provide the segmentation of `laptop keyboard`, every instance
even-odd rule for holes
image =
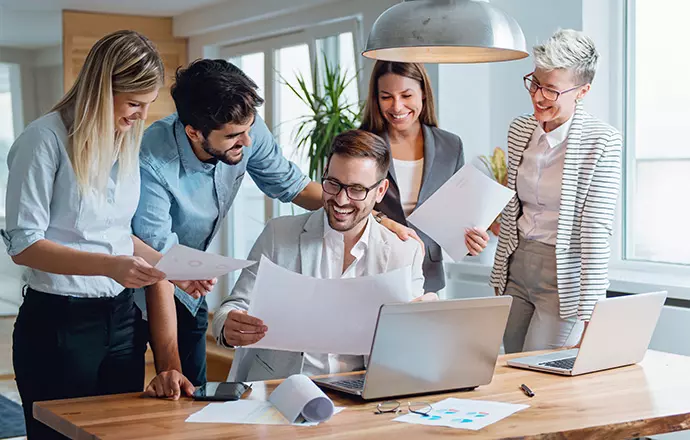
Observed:
[[[576,357],[570,357],[572,358],[561,359],[553,361],[539,363],[541,364],[538,365],[543,366],[559,368],[567,370],[571,370],[574,365]]]
[[[330,384],[344,388],[354,390],[360,390],[364,388],[364,379],[345,379],[332,382]]]

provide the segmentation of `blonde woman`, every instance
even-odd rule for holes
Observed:
[[[35,401],[142,390],[144,377],[143,354],[145,350],[132,290],[161,281],[165,275],[148,264],[156,254],[131,234],[131,221],[138,204],[140,185],[138,162],[139,145],[148,110],[163,82],[163,64],[153,44],[137,32],[120,31],[102,38],[91,49],[74,85],[51,112],[31,123],[16,140],[8,156],[9,173],[6,208],[6,228],[2,234],[13,262],[27,267],[26,289],[13,332],[13,362],[18,389],[22,399],[29,439],[64,438],[32,418],[32,406]]]
[[[506,353],[556,348],[578,344],[597,300],[605,297],[608,284],[609,241],[620,183],[622,138],[616,129],[585,112],[582,101],[590,90],[597,66],[598,54],[592,40],[579,31],[561,29],[541,45],[534,47],[535,70],[524,77],[524,83],[533,104],[534,113],[516,118],[510,126],[508,137],[508,186],[517,193],[502,213],[498,247],[490,282],[498,294],[512,295],[513,299],[504,339]]]

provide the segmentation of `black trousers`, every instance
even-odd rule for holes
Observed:
[[[208,325],[208,307],[205,297],[202,301],[196,316],[193,316],[185,306],[175,297],[178,326],[178,351],[180,356],[182,371],[194,386],[200,386],[207,382],[206,371],[207,367],[206,358],[206,337]]]
[[[29,440],[58,439],[65,438],[32,417],[33,402],[37,401],[142,391],[144,379],[145,330],[142,325],[140,312],[134,303],[132,290],[126,289],[115,298],[80,298],[43,293],[28,288],[15,323],[13,335],[13,363],[18,390],[22,400],[27,428],[27,435]]]

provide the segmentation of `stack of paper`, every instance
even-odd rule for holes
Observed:
[[[211,403],[203,409],[189,416],[186,422],[199,423],[273,424],[283,425],[290,424],[305,426],[312,426],[328,420],[344,408],[335,408],[332,402],[306,375],[292,375],[274,390],[267,401],[242,400],[219,403]]]

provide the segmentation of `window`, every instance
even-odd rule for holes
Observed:
[[[17,96],[13,96],[13,92],[16,93],[18,77],[18,66],[10,64],[0,63],[0,165],[0,202],[0,218],[4,219],[5,213],[5,201],[8,173],[8,169],[6,164],[8,152],[15,138],[15,130],[17,114],[16,104]]]
[[[690,35],[685,31],[686,18],[690,13],[690,3],[673,0],[628,0],[628,33],[627,106],[625,204],[625,236],[624,259],[632,260],[690,265],[690,235],[682,231],[681,227],[690,216],[690,201],[686,194],[690,172],[690,139],[688,135],[690,116],[690,90],[684,78],[690,70],[690,58],[683,55],[690,44]]]
[[[290,89],[285,83],[296,84],[297,75],[301,73],[308,85],[312,85],[312,68],[315,59],[321,62],[324,53],[329,62],[338,63],[345,74],[354,77],[358,72],[356,43],[353,30],[356,26],[355,21],[350,20],[278,37],[264,39],[222,48],[220,55],[239,67],[257,83],[266,102],[259,112],[272,131],[283,151],[284,156],[298,165],[304,173],[309,173],[308,157],[296,149],[293,140],[300,116],[308,113],[308,107]],[[265,196],[249,178],[245,178],[233,205],[229,219],[230,231],[229,246],[234,257],[245,258],[267,221],[271,218],[283,215],[292,215],[304,212],[302,208],[290,203],[281,203]],[[358,83],[354,79],[348,86],[345,92],[349,103],[359,101]]]

